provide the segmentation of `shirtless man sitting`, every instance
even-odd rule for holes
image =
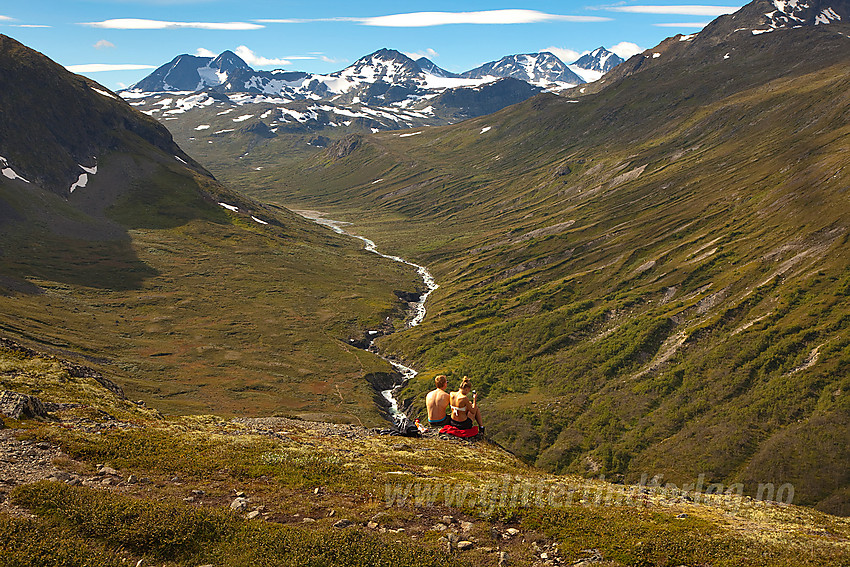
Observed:
[[[426,406],[430,425],[439,427],[449,424],[451,415],[447,415],[447,411],[450,404],[450,395],[446,392],[447,384],[447,377],[444,375],[438,375],[435,379],[436,388],[427,394],[426,399]]]

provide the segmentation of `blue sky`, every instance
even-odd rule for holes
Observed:
[[[217,54],[227,49],[238,52],[253,68],[301,70],[319,73],[338,71],[362,56],[384,47],[428,57],[450,71],[463,71],[510,54],[552,50],[568,63],[583,53],[602,45],[626,55],[652,47],[670,35],[693,33],[718,15],[736,10],[744,2],[664,3],[646,0],[606,3],[571,1],[456,1],[433,0],[424,4],[379,0],[350,1],[328,0],[21,0],[0,4],[0,32],[115,90],[134,83],[179,54]]]

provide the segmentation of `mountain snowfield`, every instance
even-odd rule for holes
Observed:
[[[218,110],[211,116],[204,112],[190,129],[214,137],[238,130],[227,125],[249,121],[268,137],[274,137],[282,126],[316,132],[329,128],[346,128],[369,132],[448,124],[495,111],[524,100],[544,90],[558,92],[599,78],[623,59],[600,47],[569,66],[549,52],[508,56],[461,74],[448,72],[426,58],[414,60],[395,50],[381,49],[336,72],[325,75],[283,70],[255,71],[233,52],[226,51],[214,58],[180,55],[122,93],[122,97],[141,111],[166,123],[187,118],[186,113],[212,107]],[[245,107],[240,118],[220,119],[238,107]]]

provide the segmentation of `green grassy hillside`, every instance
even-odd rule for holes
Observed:
[[[736,38],[732,44],[706,45],[665,62],[663,53],[654,64],[591,95],[569,100],[545,95],[490,116],[404,138],[393,132],[351,139],[299,167],[278,170],[278,187],[255,186],[252,194],[300,207],[322,208],[353,222],[383,247],[429,266],[439,281],[424,325],[381,339],[380,346],[424,371],[403,393],[418,412],[433,375],[449,372],[453,387],[465,373],[475,380],[494,438],[531,463],[553,471],[598,474],[634,481],[646,472],[680,484],[701,474],[717,482],[794,483],[797,501],[848,514],[850,369],[847,173],[850,52],[846,26],[821,26]]]
[[[0,348],[0,389],[38,396],[43,402],[56,404],[45,418],[8,419],[0,437],[0,566],[112,566],[142,564],[177,566],[218,565],[333,566],[540,565],[661,566],[697,565],[761,567],[843,565],[850,559],[850,522],[805,508],[707,491],[707,487],[678,490],[614,484],[572,476],[555,476],[537,472],[491,443],[450,441],[431,435],[417,439],[380,436],[361,427],[272,418],[227,420],[215,415],[170,417],[123,400],[59,359],[4,343]]]

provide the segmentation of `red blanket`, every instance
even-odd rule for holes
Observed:
[[[455,427],[450,424],[447,424],[440,429],[440,434],[447,434],[456,436],[462,438],[468,438],[477,435],[479,431],[478,426],[474,426],[470,429],[460,429]]]

